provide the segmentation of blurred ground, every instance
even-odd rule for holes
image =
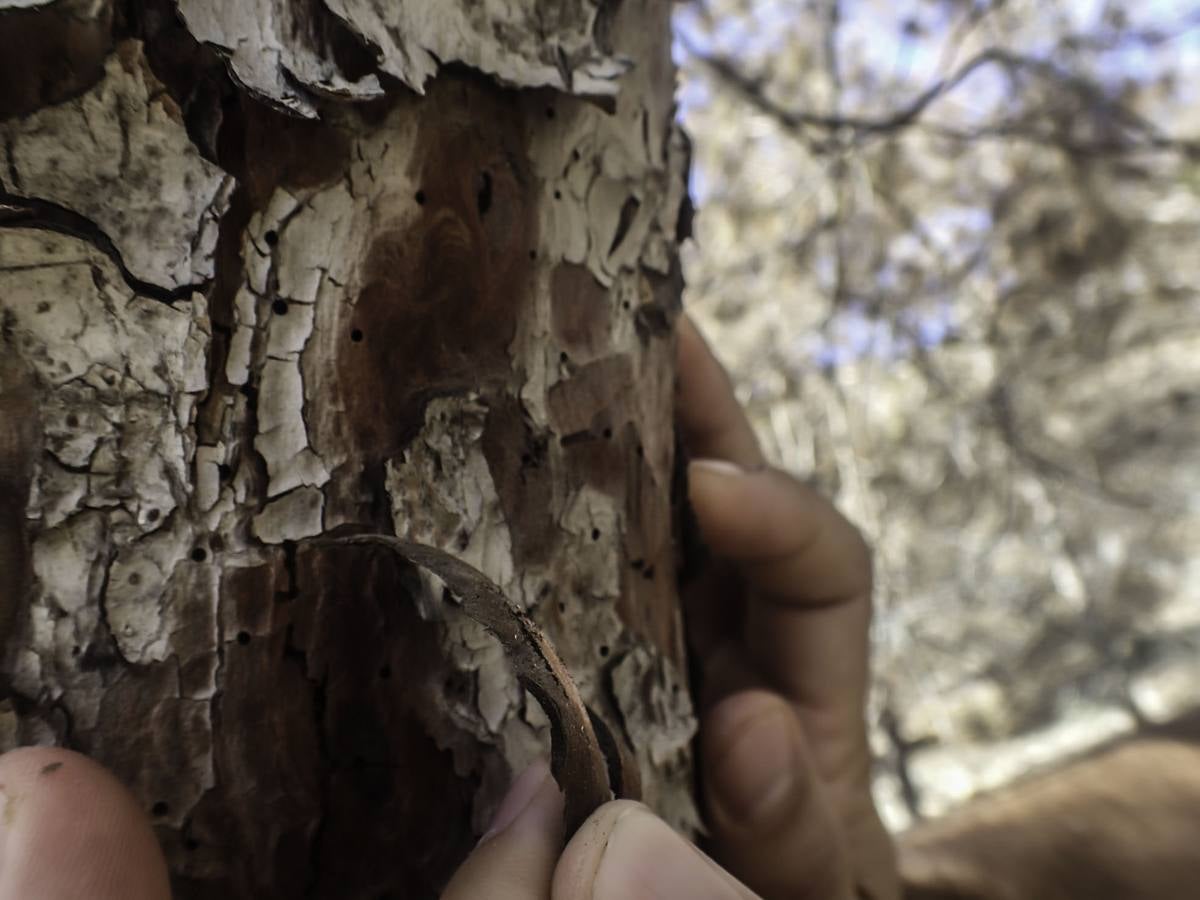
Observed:
[[[879,756],[878,794],[891,827],[941,813],[978,792],[1054,764],[1144,722],[1162,721],[1200,701],[1200,193],[1200,6],[1179,3],[824,0],[712,0],[678,5],[676,55],[682,70],[680,117],[694,140],[695,241],[686,248],[687,303],[730,367],[770,454],[831,494],[869,534],[877,550],[878,603],[873,734]]]

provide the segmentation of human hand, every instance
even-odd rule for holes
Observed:
[[[872,584],[869,552],[859,532],[824,499],[785,473],[768,467],[727,375],[690,321],[680,324],[678,418],[689,453],[690,500],[713,561],[685,590],[690,635],[701,681],[701,770],[713,855],[767,900],[803,898],[892,900],[900,895],[893,849],[870,795],[870,759],[864,715],[867,686],[867,640]],[[541,765],[516,781],[491,831],[448,887],[444,900],[486,896],[500,900],[680,900],[754,897],[753,893],[643,807],[623,801],[604,805],[571,839],[561,857],[561,798],[547,770]]]
[[[678,420],[689,454],[690,498],[702,536],[714,559],[684,593],[689,632],[701,679],[701,770],[713,856],[768,900],[800,898],[894,900],[900,893],[893,846],[875,810],[870,791],[870,756],[864,715],[868,680],[868,643],[872,582],[869,550],[858,531],[827,500],[784,472],[769,468],[727,375],[689,318],[680,322]]]

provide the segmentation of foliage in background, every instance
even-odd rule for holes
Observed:
[[[941,811],[977,791],[1195,702],[1200,665],[1200,258],[1200,7],[1170,0],[694,0],[676,7],[676,54],[683,72],[679,111],[694,140],[693,194],[700,211],[686,261],[690,309],[715,339],[772,454],[834,495],[869,534],[877,549],[876,700],[872,715],[881,764],[878,791],[893,826]]]

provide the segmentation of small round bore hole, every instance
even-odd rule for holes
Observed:
[[[164,801],[161,800],[154,803],[152,807],[152,814],[156,817],[164,817],[169,811],[169,805]]]
[[[146,515],[148,522],[156,522],[160,517],[160,512],[157,508],[152,508],[147,511]]]
[[[564,351],[560,353],[559,358],[560,363],[567,363],[569,360],[569,355]]]
[[[562,195],[560,190],[555,190],[553,195],[555,200],[561,200]]]
[[[379,670],[379,677],[386,680],[390,678],[392,673],[391,667],[388,665],[383,665]]]
[[[556,112],[555,108],[551,106],[547,106],[545,110],[545,115],[547,119],[554,119],[556,116]]]
[[[280,299],[276,299],[272,304],[272,311],[278,315],[287,315],[289,308],[289,306],[286,300]]]
[[[269,230],[264,233],[264,240],[268,246],[273,247],[277,245],[279,240],[278,233],[274,230]]]
[[[364,336],[361,329],[356,328],[351,331],[350,335],[351,341],[357,343],[362,341]]]
[[[415,195],[415,202],[420,206],[424,206],[427,201],[427,196],[423,190],[418,190]]]
[[[79,422],[77,416],[72,413],[67,416],[65,421],[67,426],[71,428],[78,427]]]
[[[599,653],[601,657],[607,657],[610,652],[610,648],[606,645],[601,645],[599,648]]]
[[[242,630],[237,633],[236,638],[237,642],[241,645],[246,645],[250,642],[251,638],[250,634],[246,631]]]
[[[528,255],[531,260],[536,260],[538,255],[537,250],[535,249],[530,249]]]
[[[194,547],[190,555],[192,560],[196,562],[202,562],[207,559],[208,553],[204,547]]]
[[[195,838],[187,838],[184,842],[184,846],[185,850],[193,852],[199,848],[200,844]]]
[[[607,440],[611,439],[613,435],[613,432],[611,428],[605,428],[602,433],[603,438]]]
[[[593,529],[591,533],[591,537],[593,541],[597,541],[601,536],[601,531],[598,529]]]

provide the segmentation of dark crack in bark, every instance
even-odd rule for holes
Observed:
[[[131,272],[111,237],[92,220],[62,205],[38,198],[26,197],[0,191],[0,228],[23,228],[50,231],[83,240],[107,257],[119,271],[124,282],[135,294],[169,304],[188,299],[193,293],[206,291],[210,281],[184,285],[171,289],[139,279]]]

